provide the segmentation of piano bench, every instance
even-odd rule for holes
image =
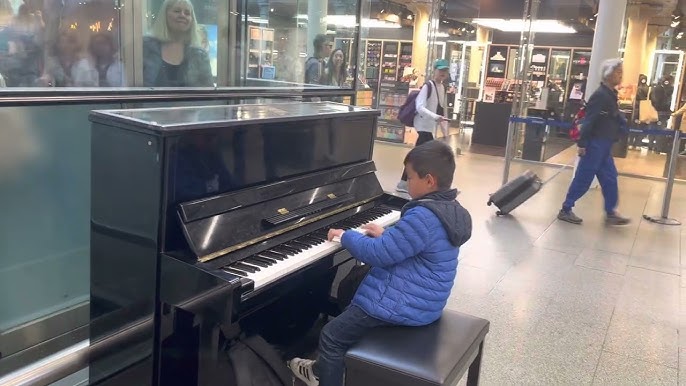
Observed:
[[[346,386],[378,386],[382,385],[405,386],[456,386],[464,374],[468,371],[467,386],[478,385],[485,336],[489,329],[489,321],[454,311],[445,310],[439,320],[429,325],[421,327],[387,327],[375,329],[349,350],[345,357],[346,369]]]

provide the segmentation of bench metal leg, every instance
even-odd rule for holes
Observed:
[[[477,355],[470,366],[468,370],[467,382],[467,386],[476,386],[479,384],[480,372],[484,343],[483,340],[479,346],[479,351]]]

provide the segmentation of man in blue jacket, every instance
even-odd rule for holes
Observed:
[[[586,105],[586,115],[581,128],[580,137],[577,143],[580,159],[577,171],[571,184],[565,201],[558,215],[559,220],[575,224],[580,224],[584,221],[571,210],[575,204],[588,190],[593,180],[597,175],[605,201],[606,221],[607,225],[625,225],[630,223],[629,219],[621,216],[616,210],[618,202],[618,175],[612,155],[612,146],[618,140],[621,133],[626,131],[627,121],[624,115],[619,111],[617,87],[621,84],[623,75],[623,68],[621,59],[611,59],[604,61],[601,67],[602,81],[600,86],[592,95]]]
[[[340,238],[342,245],[356,258],[372,267],[355,294],[351,306],[323,328],[319,343],[319,357],[317,361],[295,358],[288,363],[295,376],[310,386],[343,386],[344,357],[347,350],[373,328],[392,325],[417,326],[427,325],[439,319],[452,289],[457,270],[459,249],[471,236],[472,223],[469,213],[456,201],[457,191],[451,188],[455,167],[454,153],[445,143],[431,141],[414,148],[407,156],[404,162],[408,176],[408,192],[412,199],[403,209],[400,220],[387,230],[375,224],[364,225],[366,236],[355,231],[330,230],[328,239]]]

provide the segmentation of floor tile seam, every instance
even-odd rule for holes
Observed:
[[[642,269],[647,271],[651,271],[651,272],[663,274],[673,276],[680,278],[682,276],[679,274],[675,274],[667,272],[659,271],[655,269],[633,265],[629,263],[627,263],[627,267],[630,267],[638,269]]]
[[[634,239],[632,245],[630,253],[630,257],[632,255],[642,226],[644,225],[645,221],[642,221],[643,217],[639,220],[638,228],[637,226],[634,236]],[[651,184],[645,200],[644,207],[642,213],[645,214],[647,210],[649,198],[650,198],[654,188]]]
[[[575,261],[574,266],[577,267],[584,269],[587,269],[592,271],[601,272],[607,274],[614,275],[612,276],[624,277],[627,275],[625,274],[620,274],[613,272],[608,271],[593,267],[584,266],[580,265],[577,265]]]
[[[604,348],[603,347],[603,351],[606,352],[625,358],[640,362],[646,363],[652,365],[659,366],[678,371],[678,358],[677,361],[677,366],[675,367],[670,366],[663,363],[660,363],[642,358],[638,358],[634,356],[615,352],[611,350]]]
[[[603,341],[600,347],[601,349],[600,355],[596,363],[592,379],[592,384],[596,384],[596,379],[600,363],[601,360],[603,356],[603,352],[606,352],[605,347],[606,346],[609,333],[610,325],[611,327],[612,318],[614,318],[614,314],[616,306],[614,308],[613,306],[612,314],[610,318],[610,322],[607,327],[605,331],[605,335],[603,339]]]
[[[558,220],[557,219],[553,217],[551,222],[549,224],[534,241],[533,243],[534,245],[540,241],[548,232]]]

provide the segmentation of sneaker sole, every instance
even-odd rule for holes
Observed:
[[[581,225],[583,223],[583,219],[582,221],[575,221],[568,219],[558,217],[558,220],[561,221],[572,224],[577,225]]]
[[[606,225],[609,226],[626,226],[631,224],[631,222],[616,222],[606,221]]]

